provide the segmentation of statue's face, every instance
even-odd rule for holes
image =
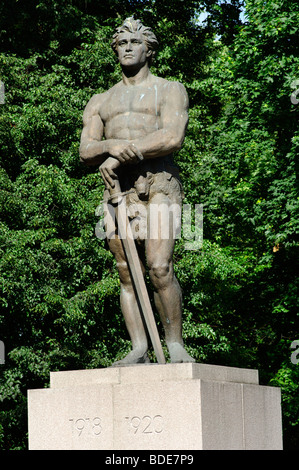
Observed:
[[[151,55],[152,51],[148,49],[141,32],[136,32],[132,33],[128,32],[123,32],[118,35],[117,48],[118,56],[120,64],[124,66],[131,67],[145,64],[147,60]]]

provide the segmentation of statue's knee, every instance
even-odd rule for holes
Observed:
[[[164,263],[158,262],[160,263],[154,263],[150,266],[149,275],[150,273],[150,278],[154,286],[155,287],[159,289],[164,287],[168,284],[169,280],[170,272],[170,267],[169,263]]]
[[[131,282],[130,277],[130,275],[127,263],[124,261],[119,261],[121,262],[117,262],[116,264],[118,271],[120,280],[123,284],[127,284]]]

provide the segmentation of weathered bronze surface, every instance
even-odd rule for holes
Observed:
[[[122,69],[122,80],[106,92],[92,96],[84,111],[80,150],[81,161],[88,165],[98,165],[106,187],[104,196],[106,200],[120,188],[126,193],[125,202],[128,212],[134,220],[134,207],[143,208],[142,212],[148,222],[148,228],[142,236],[141,230],[136,241],[139,258],[143,274],[147,265],[154,290],[154,300],[164,328],[166,343],[169,351],[171,362],[191,362],[195,361],[185,352],[182,336],[182,297],[181,290],[173,271],[173,253],[175,241],[175,226],[162,216],[150,219],[150,209],[161,205],[182,207],[182,190],[177,169],[173,161],[173,152],[180,149],[183,142],[188,121],[188,97],[184,86],[178,82],[171,82],[153,75],[150,71],[150,66],[158,44],[157,40],[151,29],[146,27],[138,20],[127,18],[114,36],[112,46],[116,53]],[[132,351],[123,359],[114,364],[119,366],[149,362],[147,333],[140,311],[140,303],[136,297],[136,289],[133,283],[123,242],[117,234],[113,237],[108,235],[115,232],[114,220],[106,224],[107,238],[110,250],[115,256],[121,284],[120,304],[132,343]],[[160,235],[166,222],[169,228],[168,237]],[[166,217],[170,217],[171,212],[166,212]]]

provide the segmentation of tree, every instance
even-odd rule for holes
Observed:
[[[228,350],[223,358],[231,364],[236,360],[236,365],[254,365],[259,368],[262,383],[278,384],[282,389],[286,447],[293,447],[298,437],[298,402],[294,397],[298,390],[298,366],[290,361],[290,346],[298,337],[298,315],[297,302],[298,282],[295,272],[298,253],[298,189],[296,179],[296,170],[298,150],[298,107],[290,98],[298,71],[297,39],[298,35],[298,15],[295,2],[286,1],[278,3],[253,0],[246,3],[247,20],[230,47],[219,47],[219,55],[211,57],[209,77],[198,85],[210,112],[203,113],[211,120],[203,125],[192,121],[190,132],[193,132],[180,155],[180,161],[187,174],[191,150],[195,156],[197,166],[188,179],[190,200],[204,203],[204,237],[217,244],[228,263],[222,262],[221,267],[227,266],[229,275],[233,273],[233,266],[240,266],[234,279],[227,278],[230,289],[228,297],[221,292],[222,303],[215,317],[213,330],[226,339]],[[195,106],[192,110],[200,119],[203,114],[201,106]],[[202,297],[198,296],[198,307],[206,308]],[[212,318],[209,312],[207,316],[210,327]],[[193,310],[192,321],[196,318]],[[292,414],[292,424],[288,421]]]

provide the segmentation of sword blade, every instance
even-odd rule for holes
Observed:
[[[131,276],[139,303],[154,350],[159,364],[165,364],[166,362],[161,343],[150,301],[145,283],[140,261],[126,211],[126,206],[124,198],[115,194],[114,202],[115,206],[115,212],[119,231],[122,243],[130,271]],[[120,189],[119,184],[117,189]]]

